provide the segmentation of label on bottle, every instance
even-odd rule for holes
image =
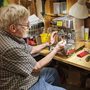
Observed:
[[[88,41],[89,39],[89,28],[85,28],[85,32],[84,37],[85,41]]]

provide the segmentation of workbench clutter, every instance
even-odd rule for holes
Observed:
[[[54,29],[51,31],[56,30],[58,31],[58,42],[64,44],[64,42],[67,44],[64,45],[64,49],[63,49],[59,52],[58,53],[58,54],[66,56],[64,55],[69,56],[70,56],[74,53],[76,48],[75,45],[75,34],[76,34],[74,29],[72,28],[74,28],[73,25],[73,17],[67,16],[63,16],[65,17],[60,17],[56,18],[51,21],[52,25],[52,29]],[[51,46],[51,50],[50,48],[51,51],[54,47],[55,46]]]
[[[70,16],[66,15],[67,16],[63,16],[52,19],[51,23],[53,26],[62,27],[73,29],[73,20],[74,18]]]
[[[39,18],[34,14],[28,17],[30,18],[28,18],[29,24],[29,30],[30,28],[29,33],[27,40],[27,42],[28,44],[33,46],[41,43],[40,36],[41,33],[43,32],[44,24],[43,20],[42,20]]]
[[[41,43],[50,42],[50,33],[44,33],[40,34],[41,39]]]
[[[63,37],[67,40],[65,41],[70,44],[75,43],[75,38],[76,32],[75,32],[73,24],[74,24],[73,19],[73,17],[67,16],[62,16],[64,17],[59,17],[54,19],[51,21],[52,27],[52,28],[56,28],[58,32],[58,34],[60,38]]]
[[[28,17],[30,18],[28,18],[30,30],[29,33],[30,31],[29,36],[30,37],[35,36],[39,36],[43,31],[44,24],[43,20],[39,18],[34,14]]]
[[[28,37],[30,38],[26,38],[27,45],[28,44],[34,46],[37,44],[35,38],[36,37]]]
[[[66,40],[61,40],[63,41],[59,41],[58,44],[61,46],[59,47],[64,47],[60,50],[61,51],[56,54],[66,57],[69,57],[75,53],[75,45],[73,44],[66,44]],[[50,51],[54,49],[54,45],[51,45],[50,47]]]
[[[75,51],[75,43],[73,42],[69,42],[67,41],[67,37],[64,36],[65,34],[63,36],[61,32],[60,35],[58,31],[55,32],[58,32],[54,35],[55,30],[54,32],[47,34],[49,33],[44,33],[40,35],[42,35],[41,38],[42,43],[48,42],[52,41],[50,42],[56,42],[54,44],[52,43],[50,44],[49,49],[51,51],[52,51],[57,43],[59,43],[57,44],[61,47],[63,47],[61,51],[60,49],[60,53],[59,51],[58,54],[62,55],[66,56],[64,55],[68,56],[72,55]],[[70,39],[71,39],[71,38],[70,37]],[[53,41],[54,40],[56,41]]]

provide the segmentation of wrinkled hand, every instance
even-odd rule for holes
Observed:
[[[54,49],[54,51],[55,49],[57,53],[59,51],[63,49],[64,49],[64,48],[66,44],[66,40],[61,40],[63,41],[58,42]]]
[[[56,36],[58,32],[59,31],[55,31],[53,32],[52,32],[50,40],[51,45],[55,44],[56,42]]]
[[[56,52],[57,52],[63,49],[64,47],[59,45],[58,43],[54,48],[53,50]]]
[[[57,43],[60,45],[58,46],[63,47],[61,46],[65,47],[66,43],[66,41],[67,40],[63,39]]]

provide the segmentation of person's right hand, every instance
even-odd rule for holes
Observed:
[[[63,49],[64,49],[64,48],[66,44],[66,40],[65,40],[58,42],[54,48],[55,51],[57,52]]]
[[[63,39],[62,40],[58,42],[59,46],[61,46],[65,47],[66,43],[66,41],[67,40]]]
[[[61,46],[58,44],[57,43],[53,50],[56,52],[57,52],[63,49],[64,47],[65,46]]]

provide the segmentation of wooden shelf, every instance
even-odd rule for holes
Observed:
[[[45,15],[53,17],[65,16],[68,14],[56,14],[50,13],[46,13]],[[90,17],[90,14],[87,15]]]
[[[57,14],[47,13],[45,14],[52,17],[55,17],[64,16],[68,14]]]

